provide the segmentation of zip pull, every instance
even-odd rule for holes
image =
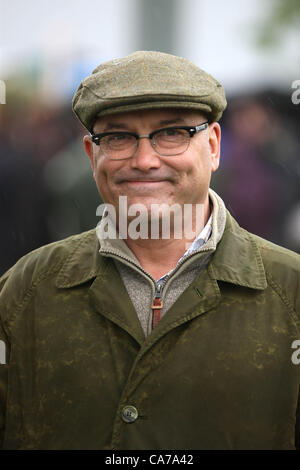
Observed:
[[[161,299],[162,295],[162,284],[156,284],[155,293],[155,298],[154,298],[152,306],[151,305],[152,311],[152,329],[156,327],[161,318],[161,311],[162,313],[163,304]]]

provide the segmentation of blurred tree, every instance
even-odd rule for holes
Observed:
[[[269,6],[268,5],[269,11],[268,17],[263,19],[259,28],[256,41],[259,46],[276,48],[280,42],[282,37],[287,31],[289,29],[293,28],[300,33],[300,0],[268,0]]]

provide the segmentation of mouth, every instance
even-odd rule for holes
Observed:
[[[118,184],[120,190],[125,194],[138,195],[136,194],[143,195],[149,195],[153,196],[157,193],[161,193],[161,191],[167,191],[171,181],[165,180],[152,180],[154,179],[146,180],[142,180],[136,179],[138,180],[124,180]]]
[[[141,184],[139,185],[146,184],[151,184],[164,183],[168,182],[170,183],[174,182],[175,178],[174,176],[169,174],[170,175],[164,174],[166,175],[152,174],[127,174],[129,175],[123,174],[118,174],[120,175],[116,175],[114,183],[118,185],[121,184]]]
[[[148,189],[154,190],[160,186],[170,183],[168,180],[127,180],[120,183],[122,186],[126,186],[128,188],[145,190]]]
[[[139,185],[148,184],[152,184],[163,183],[167,181],[168,180],[127,180],[129,181],[125,181],[122,183],[129,184],[141,184]]]

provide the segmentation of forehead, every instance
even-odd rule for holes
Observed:
[[[206,117],[200,112],[192,110],[178,109],[152,109],[150,110],[145,110],[126,112],[103,116],[97,119],[94,125],[94,132],[100,132],[106,129],[115,127],[118,128],[125,128],[140,127],[146,125],[152,127],[174,125],[192,125],[199,124]]]

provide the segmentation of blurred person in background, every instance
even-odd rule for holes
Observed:
[[[219,192],[238,221],[246,229],[275,243],[292,248],[296,251],[300,250],[300,240],[296,230],[293,237],[287,235],[288,228],[291,224],[290,215],[300,200],[300,188],[299,144],[292,117],[287,117],[281,104],[277,111],[272,105],[272,93],[266,93],[262,96],[237,98],[231,101],[224,126],[221,167],[222,171],[213,176],[213,187]]]
[[[82,129],[66,105],[45,106],[36,99],[32,102],[20,97],[8,96],[8,104],[0,110],[0,191],[1,227],[0,276],[21,257],[42,245],[91,228],[97,223],[95,208],[101,201],[96,189],[90,183],[89,165],[79,152],[83,134]]]
[[[129,56],[102,64],[81,83],[73,99],[73,109],[89,133],[84,138],[84,147],[90,161],[98,190],[106,208],[97,228],[42,247],[19,260],[0,280],[0,339],[7,352],[0,366],[0,441],[5,449],[300,449],[299,350],[293,353],[300,339],[299,255],[244,230],[229,212],[220,196],[210,188],[211,175],[219,168],[221,129],[219,121],[226,106],[225,92],[219,82],[186,59],[158,52],[140,51]],[[168,238],[163,237],[164,217],[175,203],[183,211],[187,205],[202,209],[203,217],[198,225],[195,214],[189,217],[194,235],[177,237],[174,219]],[[260,130],[265,123],[263,110],[254,107],[248,115],[241,114],[241,139],[260,141],[270,129]],[[158,219],[158,236],[135,237],[130,230],[134,203],[142,210],[139,225],[149,230],[157,220],[151,212],[155,204],[164,204]],[[272,199],[256,189],[254,203],[270,209]],[[260,167],[262,183],[268,191],[277,191]],[[122,212],[121,196],[128,201],[129,212]],[[241,159],[252,159],[240,144]],[[247,121],[251,116],[260,124],[250,128]],[[247,192],[240,192],[239,198],[249,197]],[[185,212],[179,212],[182,227]]]
[[[0,254],[0,274],[2,274],[26,253],[50,241],[47,235],[47,229],[45,219],[48,203],[48,195],[42,180],[41,164],[34,158],[32,153],[26,145],[29,136],[34,138],[28,130],[28,116],[19,112],[17,120],[16,113],[3,112],[0,116],[1,121],[0,130],[0,197],[1,221],[0,242],[2,248]]]

